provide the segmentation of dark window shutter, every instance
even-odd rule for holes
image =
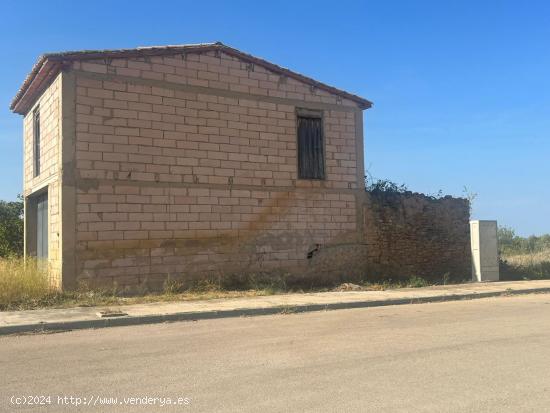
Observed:
[[[40,127],[40,113],[38,109],[36,109],[33,114],[33,127],[34,165],[34,176],[40,175],[41,169],[40,156],[41,158],[40,149],[41,144]]]
[[[304,117],[298,116],[298,175],[300,179],[325,179],[325,169],[322,127],[322,118]]]

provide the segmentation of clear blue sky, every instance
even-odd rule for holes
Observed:
[[[81,49],[97,49],[219,41],[370,99],[376,105],[365,113],[366,164],[372,175],[402,183],[416,191],[462,195],[464,186],[479,195],[474,203],[474,218],[495,219],[524,235],[550,233],[550,3],[543,1],[427,1],[297,2],[131,1],[5,1],[0,4],[0,41],[3,57],[0,67],[0,171],[1,176],[0,199],[15,199],[22,187],[22,119],[8,110],[9,102],[39,55],[44,52]]]

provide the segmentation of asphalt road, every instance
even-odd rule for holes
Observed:
[[[81,411],[104,412],[116,411],[179,412],[394,412],[501,412],[550,411],[550,295],[530,295],[433,304],[420,304],[350,310],[127,327],[39,335],[0,337],[0,411]],[[29,400],[26,396],[45,396],[32,401],[45,403],[41,406],[15,405]],[[179,405],[160,405],[168,399]],[[99,404],[110,399],[115,405]],[[93,404],[76,406],[76,402]]]

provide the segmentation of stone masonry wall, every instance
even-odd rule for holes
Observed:
[[[465,199],[448,197],[434,199],[421,194],[411,193],[403,193],[371,192],[366,194],[366,200],[363,206],[365,223],[364,228],[368,254],[368,259],[365,271],[367,279],[407,278],[411,276],[419,276],[435,282],[442,282],[445,277],[451,280],[461,280],[470,278],[469,202]]]

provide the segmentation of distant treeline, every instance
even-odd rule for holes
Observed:
[[[498,232],[499,248],[502,255],[526,254],[531,253],[540,252],[546,250],[550,250],[550,234],[546,234],[539,236],[535,236],[523,237],[516,235],[514,229],[504,226],[503,227],[499,227]]]

